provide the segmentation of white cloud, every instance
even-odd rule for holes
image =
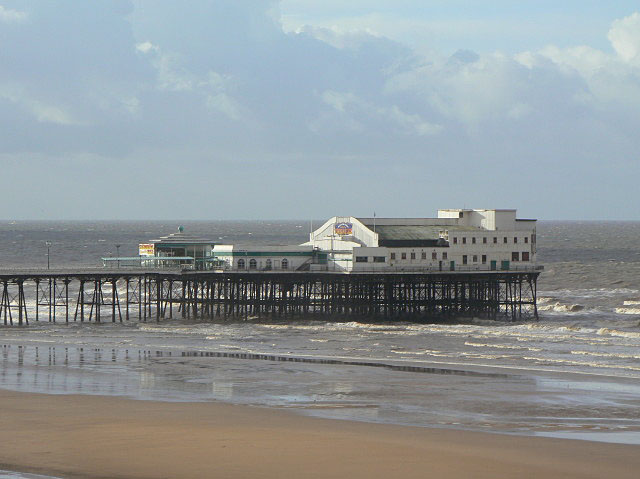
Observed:
[[[0,5],[0,22],[4,22],[8,23],[11,22],[21,22],[27,19],[27,13],[19,11],[6,8]]]
[[[36,117],[39,122],[50,123],[61,125],[79,125],[79,122],[73,120],[70,114],[62,109],[62,108],[50,105],[46,105],[36,101],[31,101],[28,103],[32,112]]]
[[[13,85],[0,85],[0,99],[5,99],[21,107],[28,112],[40,123],[47,123],[61,125],[78,125],[81,123],[74,119],[67,109],[61,106],[50,104],[32,97],[20,87]]]
[[[207,106],[222,113],[231,119],[237,121],[242,118],[242,107],[228,92],[233,81],[231,77],[227,75],[222,75],[214,71],[210,71],[207,76],[207,80],[201,84],[205,90],[209,91],[207,98]]]
[[[150,42],[146,41],[136,44],[136,50],[143,53],[148,53],[152,51],[158,51],[158,47],[154,45]]]
[[[159,55],[154,62],[157,72],[158,85],[160,89],[170,91],[193,91],[195,86],[198,82],[198,79],[186,69],[180,66],[179,58],[175,55],[167,54],[164,53]]]
[[[337,92],[335,91],[328,90],[322,93],[322,100],[328,105],[329,105],[339,112],[344,113],[346,109],[347,104],[357,102],[357,97],[352,93]]]
[[[626,62],[635,62],[640,65],[640,13],[636,12],[630,16],[614,21],[608,34],[608,38],[619,56]]]
[[[504,55],[496,54],[482,57],[473,62],[446,61],[424,62],[407,71],[392,76],[387,83],[387,89],[391,92],[397,92],[407,95],[415,95],[423,101],[425,105],[448,118],[468,124],[477,124],[483,121],[509,117],[513,118],[515,108],[519,108],[520,115],[525,114],[521,106],[526,103],[527,87],[524,70],[519,64]]]
[[[435,135],[441,132],[444,128],[440,125],[425,121],[419,114],[407,114],[395,105],[390,108],[385,110],[381,110],[380,113],[386,115],[398,125],[404,127],[405,131],[410,134],[415,134],[419,136],[428,136]]]
[[[352,130],[363,130],[366,124],[372,120],[378,124],[385,124],[403,134],[422,136],[436,135],[442,131],[442,126],[425,120],[421,115],[405,113],[397,105],[383,106],[372,103],[359,98],[353,92],[341,92],[326,90],[321,96],[324,103],[332,107],[340,116],[338,123]],[[314,123],[314,131],[318,131],[318,125]],[[334,127],[336,124],[330,121]]]
[[[327,44],[339,49],[346,49],[344,48],[356,49],[362,46],[363,44],[371,41],[372,37],[379,38],[384,38],[369,30],[364,30],[344,31],[335,26],[327,27],[317,27],[305,25],[290,30],[291,33],[308,35]]]

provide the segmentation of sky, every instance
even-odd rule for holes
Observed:
[[[185,3],[165,0],[0,0],[0,219],[320,219],[336,215],[430,217],[440,208],[518,208],[520,218],[640,220],[640,9],[633,1],[461,0],[191,0]]]

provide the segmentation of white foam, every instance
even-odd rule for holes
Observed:
[[[547,297],[554,298],[554,299],[566,297],[583,298],[592,298],[613,297],[623,295],[628,297],[638,294],[639,290],[627,288],[615,288],[611,289],[607,288],[589,288],[587,289],[564,289],[552,291],[540,291],[539,294],[546,298]]]
[[[615,312],[619,314],[638,315],[640,315],[640,307],[635,308],[619,307],[615,308]],[[627,303],[626,300],[625,303]]]
[[[525,357],[522,359],[535,361],[543,363],[550,363],[571,365],[580,366],[592,367],[596,368],[619,369],[624,369],[636,371],[640,371],[640,367],[632,366],[621,365],[607,364],[592,362],[576,361],[561,359],[546,358],[530,357]]]
[[[538,306],[538,311],[544,311],[560,313],[573,313],[581,311],[584,309],[584,306],[577,304],[563,304],[559,302],[548,304],[543,304]]]
[[[622,359],[640,359],[640,355],[636,355],[620,353],[605,353],[601,352],[579,351],[571,351],[571,354],[577,355],[581,355],[599,357],[621,358]]]
[[[624,306],[629,306],[640,305],[640,300],[625,300],[623,303]]]
[[[494,344],[479,343],[475,343],[467,341],[467,342],[463,343],[468,346],[477,347],[485,347],[497,349],[521,350],[527,350],[537,352],[541,351],[543,349],[537,348],[527,347],[514,345]]]
[[[597,331],[597,335],[608,335],[617,337],[634,338],[640,338],[640,332],[635,332],[623,331],[607,328],[602,328]]]

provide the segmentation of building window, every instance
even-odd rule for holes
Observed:
[[[411,260],[415,260],[416,259],[416,255],[415,252],[411,252],[411,255],[410,253]]]
[[[285,258],[286,259],[282,259],[281,264],[281,269],[285,270],[288,269],[288,260]]]
[[[512,252],[512,261],[514,262],[518,262],[519,260],[519,252]]]
[[[249,269],[253,270],[257,269],[257,261],[255,259],[251,259],[249,262]]]
[[[443,252],[442,255],[442,259],[445,260],[447,259],[448,255],[448,253],[447,252]]]
[[[497,244],[497,237],[493,237],[493,243],[496,244]]]
[[[407,256],[405,252],[401,253],[401,258],[402,260],[406,260],[407,258]]]
[[[390,258],[391,260],[395,260],[396,258],[396,253],[390,253]]]
[[[530,259],[529,252],[522,252],[522,261],[529,261]]]
[[[462,238],[462,243],[465,244],[466,244],[467,240],[466,242],[467,238],[465,237]]]
[[[364,263],[368,262],[368,257],[366,256],[356,256],[356,263]]]
[[[272,268],[272,260],[267,258],[265,268],[267,270],[271,270]]]
[[[373,257],[373,262],[376,263],[385,263],[386,261],[386,257],[382,256],[377,256]]]
[[[487,257],[486,255],[482,255],[482,264],[486,264],[487,262]]]
[[[518,240],[518,238],[516,237],[514,237],[514,244],[517,244]]]
[[[503,238],[503,243],[507,244],[506,243],[508,242],[508,238],[506,237]]]
[[[472,237],[472,244],[476,244],[476,237]]]
[[[423,251],[421,254],[421,258],[422,260],[426,260],[426,252]]]
[[[473,262],[476,263],[478,262],[478,257],[477,255],[473,255]]]
[[[483,237],[483,244],[487,244],[487,237]]]
[[[243,259],[239,259],[237,265],[238,269],[245,269],[245,260]]]
[[[453,238],[453,243],[456,244],[458,243],[458,238],[456,237]]]
[[[462,257],[462,261],[463,265],[466,265],[468,263],[468,259],[467,255],[463,255]]]
[[[525,236],[524,238],[524,242],[525,244],[529,242],[528,241],[529,238]]]
[[[437,252],[432,252],[432,260],[436,260],[437,258]]]

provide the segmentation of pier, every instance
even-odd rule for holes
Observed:
[[[0,325],[27,325],[31,321],[66,322],[89,322],[158,321],[176,318],[199,320],[213,319],[318,318],[385,320],[405,320],[431,322],[460,317],[475,317],[513,321],[530,318],[537,319],[537,280],[539,270],[510,271],[380,273],[282,272],[216,272],[141,270],[79,270],[64,271],[0,272]]]

